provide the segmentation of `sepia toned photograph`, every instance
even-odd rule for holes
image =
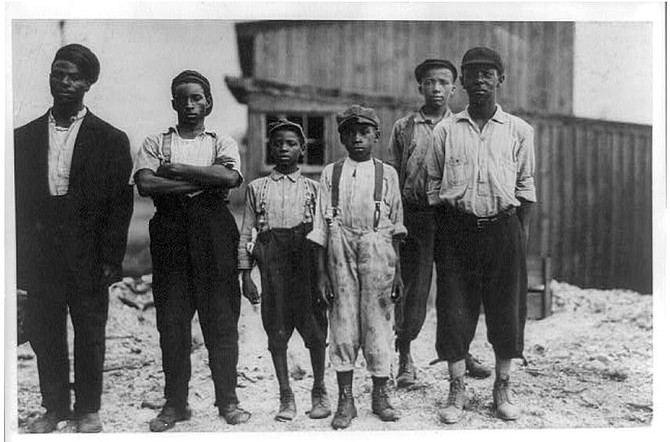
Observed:
[[[665,319],[666,219],[665,4],[501,3],[204,3],[101,4],[100,9],[15,4],[8,6],[6,23],[5,216],[5,436],[17,440],[29,434],[101,433],[105,434],[178,433],[185,438],[228,432],[240,437],[269,432],[273,438],[307,431],[314,437],[389,435],[452,437],[447,431],[488,430],[471,437],[495,437],[507,430],[655,430],[664,418],[663,363],[667,354],[657,327]]]

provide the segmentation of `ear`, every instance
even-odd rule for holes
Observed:
[[[499,87],[504,81],[506,77],[505,74],[503,74],[498,77],[498,82],[497,86]]]
[[[178,111],[178,107],[177,102],[173,97],[171,101],[171,102],[173,110]]]
[[[422,84],[418,84],[417,89],[419,93],[423,95],[423,89]]]
[[[91,81],[87,79],[85,79],[84,82],[84,88],[85,92],[88,92],[90,89],[92,85]]]

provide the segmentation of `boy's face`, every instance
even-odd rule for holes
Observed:
[[[174,96],[172,102],[173,109],[177,112],[179,124],[189,125],[193,125],[201,121],[205,118],[209,103],[205,95],[202,85],[195,83],[183,83],[176,86]]]
[[[83,101],[84,95],[90,88],[90,83],[79,69],[77,65],[67,60],[55,60],[51,67],[50,77],[50,90],[55,104],[74,104]]]
[[[301,155],[304,151],[304,147],[299,136],[294,131],[286,129],[279,129],[274,131],[270,140],[270,144],[271,154],[277,165],[285,168],[297,165]]]
[[[463,68],[463,74],[461,78],[462,85],[468,95],[470,104],[481,104],[491,100],[497,103],[497,91],[499,87],[503,82],[505,78],[504,74],[500,75],[497,69],[489,65],[474,65]]]
[[[441,67],[434,67],[427,70],[422,78],[418,88],[420,93],[423,95],[425,104],[430,107],[435,108],[446,106],[455,89],[453,74],[449,69]]]
[[[351,159],[358,162],[370,160],[373,147],[377,143],[379,135],[375,127],[369,124],[357,123],[351,123],[342,128],[340,134],[340,141],[345,147]]]

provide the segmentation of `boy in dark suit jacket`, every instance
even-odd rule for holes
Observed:
[[[45,115],[15,130],[15,167],[18,288],[28,291],[27,314],[29,340],[36,354],[42,400],[46,413],[29,423],[28,431],[45,434],[55,430],[59,422],[70,416],[69,364],[66,326],[68,309],[74,326],[75,392],[74,410],[79,432],[100,432],[102,428],[99,415],[105,348],[105,329],[108,312],[108,285],[119,279],[133,205],[132,187],[128,185],[132,164],[127,135],[92,114],[83,104],[84,95],[97,80],[100,70],[98,59],[87,47],[72,43],[59,49],[51,66],[50,83],[53,106]]]

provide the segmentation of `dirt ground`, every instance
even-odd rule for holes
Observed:
[[[472,400],[468,412],[461,423],[448,427],[438,421],[436,409],[447,400],[448,384],[446,364],[428,365],[434,358],[435,310],[431,309],[422,333],[413,346],[413,355],[418,367],[419,383],[409,390],[392,390],[392,400],[403,416],[395,423],[382,423],[370,410],[371,380],[361,361],[355,373],[354,392],[359,413],[350,430],[406,430],[560,428],[644,427],[650,425],[653,415],[652,390],[652,297],[628,291],[583,290],[568,284],[553,282],[554,298],[553,315],[543,320],[528,321],[526,331],[526,366],[519,360],[513,367],[513,389],[524,414],[517,422],[501,422],[490,415],[492,379],[467,381]],[[190,421],[177,424],[173,432],[330,431],[330,419],[311,420],[304,413],[310,406],[311,371],[308,354],[296,335],[291,339],[289,355],[293,386],[298,406],[298,417],[290,423],[279,423],[272,420],[278,406],[278,390],[258,310],[244,300],[240,322],[239,394],[241,405],[252,413],[251,422],[235,427],[227,425],[218,415],[213,403],[213,387],[207,361],[207,354],[196,318],[194,322],[190,403],[194,413]],[[150,291],[137,295],[125,284],[118,284],[111,292],[101,416],[105,432],[148,432],[148,421],[155,416],[162,401],[163,373]],[[18,347],[18,433],[24,432],[27,423],[41,411],[35,356],[28,343]],[[486,328],[482,317],[471,349],[473,354],[493,366],[493,352],[486,340]],[[329,366],[326,375],[333,411],[336,406],[335,372]],[[63,433],[74,432],[74,423],[62,423],[58,431]],[[122,303],[121,295],[133,302]]]

